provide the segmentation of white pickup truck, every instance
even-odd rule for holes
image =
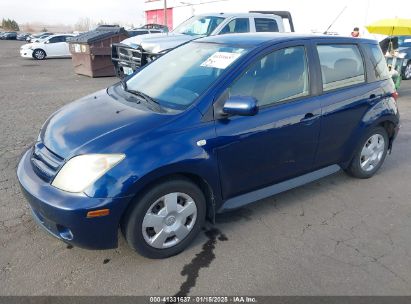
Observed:
[[[287,11],[255,11],[255,12],[235,14],[231,13],[206,14],[198,15],[192,17],[181,24],[171,32],[167,33],[141,35],[126,39],[119,43],[112,45],[112,60],[116,70],[117,75],[121,78],[131,74],[140,67],[148,63],[170,50],[192,40],[206,36],[235,33],[258,32],[285,32],[284,20],[287,19],[289,24],[288,30],[293,32],[294,28],[291,14]]]

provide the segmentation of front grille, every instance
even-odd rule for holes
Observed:
[[[33,168],[37,175],[45,181],[50,182],[54,177],[60,168],[64,161],[65,160],[52,152],[41,142],[37,142],[34,147],[32,156],[31,161]]]
[[[120,64],[121,65],[129,66],[133,68],[137,68],[143,65],[144,65],[143,51],[141,47],[137,48],[137,49],[125,46],[117,46],[117,54],[118,58],[117,60]]]

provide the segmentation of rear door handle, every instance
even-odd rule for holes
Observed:
[[[380,97],[375,94],[371,94],[369,97],[369,101],[373,102],[374,101],[378,99],[380,99],[378,98]]]
[[[316,119],[318,115],[316,115],[312,113],[306,113],[302,119],[299,121],[307,125],[309,125],[313,123]]]
[[[306,125],[312,125],[317,118],[319,116],[313,113],[308,113],[306,114],[305,114],[303,118],[301,118],[300,122]]]

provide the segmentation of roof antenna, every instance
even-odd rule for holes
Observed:
[[[340,12],[337,16],[333,21],[323,33],[323,34],[327,34],[329,29],[330,29],[341,15],[345,10],[347,7],[346,5]]]

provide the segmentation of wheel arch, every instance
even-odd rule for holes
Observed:
[[[385,120],[381,122],[377,125],[383,127],[387,132],[387,133],[389,140],[388,150],[391,151],[394,138],[395,138],[395,132],[396,126],[393,121],[389,120]]]
[[[362,139],[369,130],[377,127],[381,127],[385,129],[389,138],[389,143],[388,148],[389,152],[392,148],[392,144],[394,140],[395,136],[395,132],[396,124],[391,116],[384,116],[379,119],[371,123],[364,125],[356,131],[360,133],[360,137],[357,137]],[[348,167],[353,159],[356,151],[361,143],[361,139],[357,141],[353,142],[349,145],[349,157],[339,165],[344,169]]]
[[[120,218],[120,223],[124,221],[138,199],[141,196],[147,191],[153,187],[166,181],[172,179],[184,179],[188,181],[193,183],[200,188],[204,195],[206,200],[206,215],[207,219],[214,223],[215,222],[216,204],[216,199],[215,190],[205,178],[197,174],[190,172],[184,171],[176,172],[170,173],[152,178],[149,177],[145,178],[143,184],[141,179],[135,183],[139,184],[137,188],[135,188],[139,190],[130,199]]]

